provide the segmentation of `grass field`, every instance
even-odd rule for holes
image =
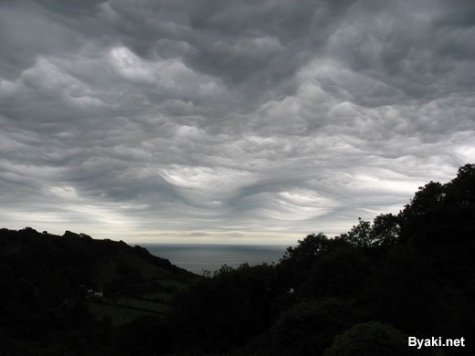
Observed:
[[[156,302],[168,303],[172,300],[174,295],[172,293],[166,292],[156,292],[152,293],[147,293],[143,295],[143,299]]]
[[[152,312],[153,313],[162,313],[171,309],[168,305],[158,302],[143,299],[126,297],[121,297],[117,303],[117,306],[128,307]]]
[[[130,322],[141,316],[145,316],[156,315],[156,312],[149,312],[142,310],[132,309],[117,305],[106,305],[94,302],[88,302],[87,304],[92,315],[98,320],[109,319],[111,322],[112,326],[116,327]]]
[[[119,326],[132,321],[138,317],[146,315],[158,315],[170,310],[169,306],[158,301],[127,297],[121,297],[115,304],[105,304],[95,301],[89,301],[87,304],[91,313],[97,320],[110,319],[112,326]]]

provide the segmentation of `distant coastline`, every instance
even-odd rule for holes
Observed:
[[[277,263],[284,253],[288,245],[237,245],[215,244],[183,244],[161,243],[142,243],[140,245],[146,248],[151,254],[168,259],[172,263],[180,267],[197,274],[202,274],[207,271],[212,272],[217,271],[222,265],[226,265],[230,267],[237,267],[242,264],[247,263],[250,265],[255,265],[263,263]]]

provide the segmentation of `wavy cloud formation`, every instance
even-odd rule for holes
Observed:
[[[288,1],[268,0],[258,2],[159,0],[96,0],[61,3],[49,0],[25,1],[3,1],[0,5],[0,164],[0,225],[15,228],[27,225],[57,233],[67,229],[98,236],[140,241],[250,241],[291,242],[307,233],[321,230],[333,235],[347,230],[360,217],[369,219],[382,212],[397,211],[421,185],[430,180],[446,181],[455,174],[457,167],[475,159],[475,2],[462,0],[455,6],[448,0],[399,1],[353,0]]]

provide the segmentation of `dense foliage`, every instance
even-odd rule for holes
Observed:
[[[475,165],[460,167],[457,178],[446,184],[431,182],[420,188],[411,201],[397,215],[387,214],[376,217],[373,222],[361,220],[348,232],[331,239],[321,233],[309,235],[293,247],[289,247],[279,263],[274,265],[242,266],[234,270],[225,266],[211,277],[196,279],[174,298],[169,313],[141,317],[120,327],[112,327],[91,316],[81,299],[67,307],[63,307],[65,298],[74,298],[78,285],[98,283],[91,276],[94,272],[98,256],[116,259],[105,250],[127,247],[110,241],[95,245],[85,236],[54,238],[27,229],[19,232],[1,231],[0,284],[3,322],[0,328],[1,347],[13,354],[28,354],[28,345],[44,345],[43,354],[126,355],[382,355],[436,354],[445,355],[470,354],[470,347],[475,341],[475,239]],[[146,279],[133,263],[118,269],[121,282],[106,283],[112,294],[141,293],[148,288]],[[417,352],[407,347],[407,335],[422,337],[465,337],[467,347],[463,349],[426,350]],[[154,259],[143,250],[137,249],[137,254],[184,281],[188,276],[160,259]],[[65,241],[75,241],[67,249]],[[29,248],[22,248],[23,238]],[[143,282],[140,286],[134,285],[138,279]]]

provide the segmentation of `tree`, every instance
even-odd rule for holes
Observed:
[[[453,201],[465,206],[471,205],[475,204],[475,164],[468,164],[464,166],[459,168],[458,173],[455,179],[454,179],[446,186],[449,203]]]
[[[334,298],[313,300],[300,303],[282,313],[276,323],[271,329],[271,336],[273,348],[276,354],[293,355],[320,355],[326,347],[330,346],[334,336],[351,326],[353,323],[358,321],[357,313],[353,309],[350,304]]]
[[[276,303],[280,296],[277,290],[277,284],[275,280],[274,267],[270,265],[253,266],[243,265],[237,269],[223,268],[211,278],[202,279],[177,298],[171,318],[175,331],[175,335],[179,335],[178,347],[192,345],[201,351],[196,354],[203,354],[217,352],[244,345],[250,338],[258,335],[271,325],[272,320],[277,308]]]
[[[348,245],[347,241],[339,237],[330,240],[326,235],[322,233],[308,235],[304,240],[299,240],[297,246],[287,248],[282,259],[280,260],[281,264],[297,264],[305,268],[311,266],[317,259],[331,251],[333,251],[347,247]]]
[[[160,355],[165,354],[169,355],[173,348],[173,335],[168,327],[161,318],[153,316],[144,316],[124,325],[115,331],[109,343],[106,354],[111,356],[144,355]]]
[[[297,246],[293,247],[288,247],[278,266],[278,270],[282,283],[286,284],[287,287],[294,287],[304,281],[309,272],[311,266],[323,256],[331,251],[333,251],[347,247],[348,243],[344,240],[340,238],[330,239],[322,233],[309,235],[303,240],[299,240]]]
[[[370,234],[371,246],[384,246],[393,245],[399,242],[400,237],[401,233],[401,228],[398,216],[391,214],[381,214],[376,217],[373,221],[373,225]]]
[[[399,330],[389,325],[373,321],[367,323],[357,324],[341,334],[337,335],[332,345],[324,352],[323,356],[402,356],[408,354],[407,339]]]
[[[398,216],[401,227],[401,240],[421,248],[426,249],[441,243],[453,243],[459,241],[471,241],[475,233],[475,164],[469,164],[460,168],[456,178],[446,184],[431,182],[420,188],[411,201]]]
[[[367,248],[390,245],[397,243],[400,237],[400,227],[399,218],[391,214],[381,214],[374,219],[372,224],[368,221],[358,218],[358,224],[352,227],[349,232],[340,235],[340,237],[352,245],[358,247]]]
[[[316,261],[309,270],[306,278],[298,288],[298,295],[302,297],[342,297],[346,298],[358,295],[374,269],[374,265],[368,250],[352,246],[332,251],[327,253]]]
[[[350,244],[354,246],[363,247],[367,248],[372,246],[371,235],[371,223],[360,218],[358,218],[358,224],[352,227],[350,231],[339,236]]]

